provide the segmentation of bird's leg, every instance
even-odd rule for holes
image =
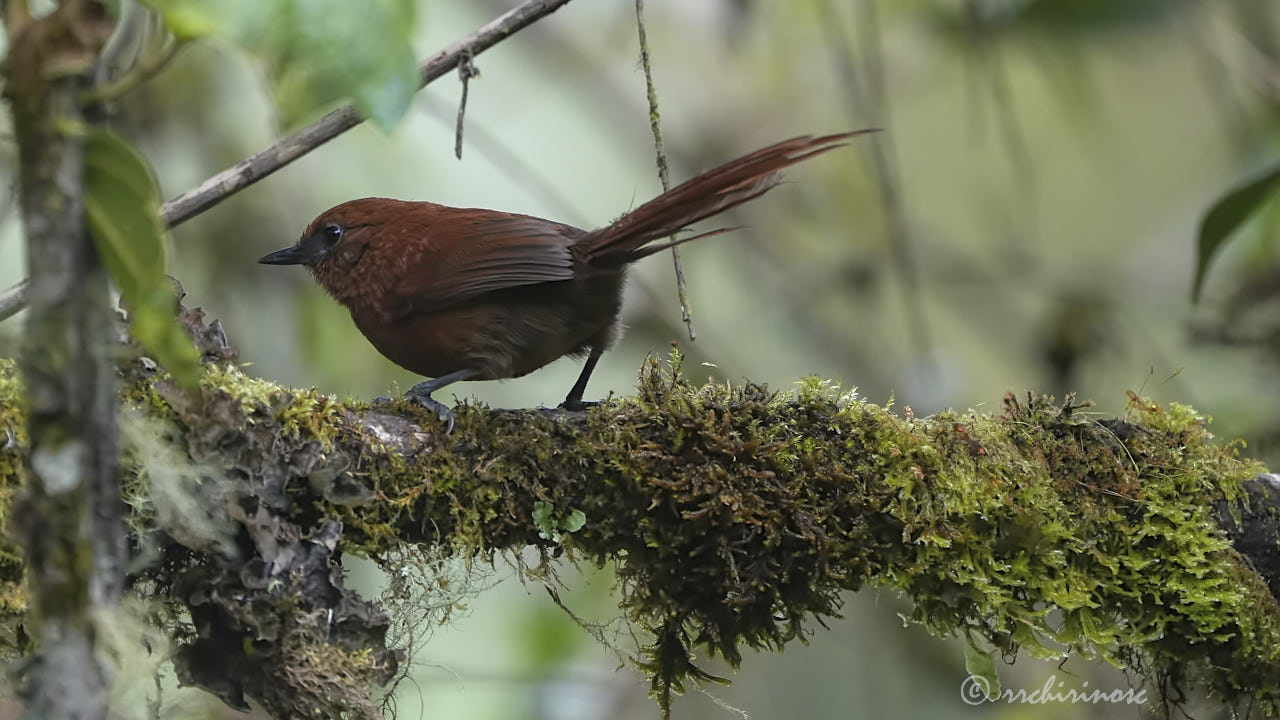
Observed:
[[[433,392],[455,382],[466,380],[474,376],[476,371],[469,369],[461,369],[433,379],[416,384],[405,393],[405,397],[414,401],[436,414],[440,421],[447,424],[446,435],[452,432],[454,424],[454,417],[450,408],[431,397]]]
[[[600,404],[597,402],[586,402],[582,399],[590,376],[602,354],[602,349],[593,347],[577,380],[569,392],[561,407],[571,411],[579,411]]]

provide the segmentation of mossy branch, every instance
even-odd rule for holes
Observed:
[[[209,516],[200,522],[151,509],[138,512],[138,532],[163,548],[163,560],[146,572],[147,588],[191,607],[194,625],[179,671],[232,701],[246,691],[277,713],[360,708],[369,688],[393,675],[398,655],[382,646],[386,617],[342,588],[335,560],[345,551],[378,560],[399,557],[424,544],[474,558],[531,546],[617,567],[626,617],[655,636],[642,663],[664,708],[684,680],[709,678],[691,662],[695,651],[739,663],[743,647],[775,649],[803,634],[808,623],[838,614],[843,592],[868,586],[897,588],[912,601],[914,619],[940,635],[968,634],[1008,657],[1020,650],[1042,658],[1074,653],[1123,665],[1165,693],[1201,682],[1227,703],[1250,702],[1269,716],[1280,711],[1280,612],[1265,580],[1233,545],[1248,483],[1261,469],[1212,439],[1202,418],[1185,406],[1160,407],[1134,398],[1126,419],[1104,419],[1044,396],[1006,397],[1001,415],[947,412],[924,418],[905,417],[816,380],[803,381],[793,394],[775,394],[756,384],[692,386],[674,369],[650,360],[641,373],[637,394],[581,414],[460,407],[454,434],[445,437],[434,419],[406,402],[375,408],[249,378],[231,364],[212,365],[195,395],[136,365],[125,396],[136,411],[164,422],[171,440],[198,466],[221,468],[193,489]],[[0,453],[0,489],[16,483],[23,442],[13,369],[0,362],[0,425],[13,439]],[[8,611],[20,611],[17,561],[0,552]],[[300,705],[276,697],[301,686],[310,690]],[[146,493],[146,458],[133,457],[134,472]]]

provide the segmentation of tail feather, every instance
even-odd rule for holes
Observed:
[[[698,176],[645,203],[603,228],[591,232],[577,243],[590,262],[630,262],[676,244],[694,239],[688,238],[645,248],[649,242],[670,236],[694,223],[758,197],[781,182],[780,170],[816,155],[846,145],[844,141],[856,135],[875,131],[867,129],[817,137],[805,136],[783,141],[732,161]]]

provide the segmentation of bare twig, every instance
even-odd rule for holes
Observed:
[[[169,200],[161,207],[160,216],[167,227],[173,227],[207,210],[228,197],[266,177],[337,136],[361,123],[364,119],[352,106],[348,105],[329,113],[311,125],[274,143],[267,148],[204,181],[197,187]],[[477,55],[568,3],[571,0],[527,0],[476,31],[456,41],[424,62],[421,68],[421,82],[424,87],[457,67],[464,54]],[[21,310],[26,304],[25,281],[0,293],[0,313],[0,320]]]
[[[28,297],[29,280],[23,280],[15,285],[0,292],[0,321],[7,319],[21,310],[26,306]]]
[[[488,130],[484,124],[473,118],[469,123],[468,142],[481,156],[487,158],[506,175],[534,196],[556,209],[556,219],[583,227],[591,222],[582,209],[538,168],[508,146],[500,136]],[[447,126],[455,122],[453,108],[444,101],[430,95],[423,94],[423,108],[432,118]]]
[[[472,78],[479,77],[480,73],[473,63],[473,56],[469,49],[464,51],[463,56],[458,66],[459,77],[462,85],[462,92],[457,114],[455,137],[455,152],[456,158],[461,160],[462,154],[464,120],[468,96],[469,82]]]
[[[186,43],[169,37],[162,46],[144,57],[133,67],[120,78],[97,87],[87,93],[84,98],[86,102],[107,102],[123,96],[162,71],[172,60]]]
[[[1224,22],[1220,22],[1222,32],[1235,42],[1240,58],[1240,63],[1244,71],[1244,79],[1254,90],[1274,103],[1280,102],[1280,66],[1263,49],[1258,47],[1246,34]]]
[[[163,69],[176,51],[178,42],[158,14],[135,1],[123,5],[123,13],[117,21],[110,37],[95,63],[93,87],[85,90],[84,103],[89,106],[118,98]],[[101,88],[112,86],[106,94]]]
[[[670,189],[669,173],[660,122],[660,116],[656,89],[652,76],[651,65],[644,21],[644,0],[636,0],[635,4],[637,20],[641,64],[645,75],[650,124],[653,133],[658,173],[664,192]],[[690,341],[696,341],[696,334],[692,319],[682,261],[677,247],[672,246],[671,250],[676,277],[678,298],[681,306],[682,319],[686,325]]]
[[[986,71],[983,77],[987,82],[997,121],[1000,126],[999,133],[1004,143],[1006,153],[1011,165],[1017,190],[1025,195],[1029,206],[1035,206],[1037,178],[1031,155],[1030,147],[1025,138],[1014,105],[1009,73],[999,47],[991,33],[978,0],[966,0],[968,26],[972,35],[973,46],[980,69]]]
[[[914,256],[902,194],[897,161],[890,133],[877,133],[868,138],[871,166],[879,188],[891,254],[903,278],[904,300],[916,351],[932,366],[932,344],[921,297],[919,275]],[[874,0],[863,0],[859,5],[863,15],[859,18],[864,48],[862,58],[866,71],[868,88],[864,90],[854,63],[854,52],[845,35],[843,23],[831,0],[827,0],[820,5],[823,14],[822,23],[828,36],[828,44],[842,79],[851,114],[857,117],[863,116],[877,127],[890,128],[888,99],[884,75],[882,50],[879,40],[879,24]]]
[[[1182,35],[1194,62],[1203,91],[1211,98],[1210,106],[1216,111],[1224,138],[1237,136],[1236,129],[1248,126],[1247,114],[1240,97],[1232,87],[1232,76],[1227,61],[1215,47],[1213,22],[1204,22],[1203,17],[1190,17],[1181,24]]]

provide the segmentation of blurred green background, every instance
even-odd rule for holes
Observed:
[[[1215,419],[1215,433],[1248,440],[1247,453],[1276,465],[1280,457],[1280,284],[1275,201],[1260,209],[1213,261],[1200,303],[1190,302],[1198,222],[1215,200],[1276,162],[1280,100],[1280,5],[1261,0],[648,0],[648,34],[674,183],[780,138],[876,125],[886,131],[788,171],[789,183],[733,213],[727,222],[748,229],[683,247],[698,340],[690,344],[681,323],[670,260],[660,254],[635,268],[627,293],[624,340],[600,362],[587,397],[628,393],[645,355],[682,343],[690,373],[787,389],[801,376],[819,374],[926,415],[944,407],[997,410],[1004,391],[1076,392],[1106,414],[1122,414],[1127,391],[1192,404]],[[342,396],[369,398],[408,388],[417,379],[380,357],[302,270],[255,265],[256,257],[292,243],[315,214],[352,197],[382,196],[527,213],[592,228],[659,193],[631,1],[579,0],[476,58],[483,76],[471,82],[463,159],[452,156],[460,83],[448,76],[420,94],[392,133],[362,125],[172,232],[171,270],[196,304],[221,321],[253,374]],[[654,717],[643,679],[556,608],[537,584],[522,586],[501,563],[487,586],[417,648],[414,675],[397,689],[398,717],[578,719]],[[721,702],[760,718],[1139,717],[1136,706],[963,704],[963,648],[902,624],[897,596],[869,591],[849,598],[846,617],[779,655],[751,655],[730,685],[679,700],[677,718],[735,717]],[[120,103],[113,124],[142,147],[170,198],[319,115],[315,110],[282,114],[273,102],[263,65],[228,41],[202,40],[186,48],[158,78]],[[510,0],[425,0],[417,7],[414,53],[422,59],[516,4]],[[566,359],[521,380],[455,385],[445,392],[507,408],[557,404],[581,369]],[[1054,674],[1069,688],[1126,688],[1122,674],[1076,659],[1060,667],[1024,658],[1001,672],[1007,687],[1036,689]],[[585,618],[608,624],[615,616],[611,575],[564,567],[569,607]],[[21,237],[10,205],[0,237],[0,287],[23,276]],[[0,353],[12,354],[22,316],[0,325]],[[359,564],[354,574],[375,594],[380,576]],[[0,144],[8,181],[13,149]]]

